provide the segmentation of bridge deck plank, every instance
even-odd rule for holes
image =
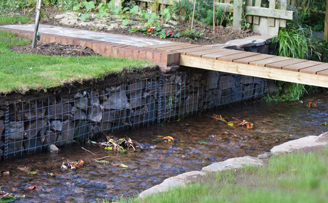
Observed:
[[[321,62],[311,61],[307,61],[302,63],[293,64],[286,66],[283,67],[284,70],[296,71],[297,72],[301,70],[302,69],[317,65],[322,64]]]
[[[306,60],[298,59],[293,59],[287,58],[288,60],[281,61],[267,64],[266,66],[268,67],[281,69],[283,67],[290,65],[299,63],[306,62]]]
[[[233,61],[239,59],[245,58],[251,56],[260,55],[259,53],[249,52],[246,52],[242,53],[230,55],[227,55],[219,57],[218,58],[217,60],[228,61],[232,62]]]
[[[221,52],[225,52],[226,50],[227,49],[217,48],[213,48],[211,49],[199,51],[195,51],[189,52],[189,51],[186,53],[184,54],[187,55],[197,57],[201,57],[206,54],[213,54]]]
[[[316,74],[316,73],[321,71],[328,70],[328,64],[324,63],[319,65],[318,65],[303,69],[300,70],[300,72],[312,74]]]
[[[249,64],[251,62],[252,62],[265,59],[274,57],[273,55],[263,54],[259,54],[261,55],[257,55],[248,57],[235,60],[233,61],[238,63]]]
[[[242,53],[241,51],[231,50],[227,50],[227,51],[215,53],[210,54],[206,54],[202,56],[203,58],[214,59],[216,60],[219,56],[220,57],[232,54],[237,54]]]
[[[259,66],[266,67],[266,65],[272,63],[282,61],[287,60],[290,58],[276,56],[274,57],[265,59],[251,62],[248,64],[253,65]]]

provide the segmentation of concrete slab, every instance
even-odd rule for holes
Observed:
[[[146,38],[129,36],[123,35],[106,33],[72,28],[61,27],[57,26],[47,25],[40,24],[39,31],[42,36],[42,33],[52,34],[61,36],[65,36],[77,38],[81,38],[94,40],[108,42],[121,44],[134,46],[139,47],[143,47],[153,45],[171,43],[171,42]],[[14,24],[16,25],[4,25],[0,26],[4,28],[14,29],[26,31],[34,31],[34,24],[22,25]]]

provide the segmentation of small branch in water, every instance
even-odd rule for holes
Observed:
[[[96,155],[96,154],[82,147],[81,146],[82,149],[94,155]]]
[[[106,156],[104,157],[94,159],[97,160],[99,160],[110,157],[112,156]]]

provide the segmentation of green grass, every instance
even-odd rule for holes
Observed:
[[[159,202],[164,203],[168,203],[172,202],[179,203],[199,202],[206,203],[226,202],[251,203],[258,203],[262,202],[271,203],[322,203],[327,202],[328,192],[328,169],[327,165],[328,157],[328,147],[316,152],[305,153],[303,152],[298,152],[272,157],[268,160],[268,165],[263,167],[246,167],[237,171],[226,171],[215,174],[210,174],[202,178],[200,182],[188,185],[184,188],[180,187],[165,193],[161,193],[150,196],[144,199],[133,198],[129,199],[123,199],[119,202],[144,203],[155,203]]]
[[[0,16],[0,25],[3,24],[10,24],[25,23],[29,22],[29,18],[26,16],[21,15],[17,16],[13,16],[15,17],[9,16]]]
[[[31,43],[31,40],[15,36],[13,33],[5,31],[0,31],[0,93],[6,93],[14,91],[24,92],[30,89],[34,89],[38,90],[45,89],[62,85],[66,83],[71,83],[75,81],[82,82],[85,80],[96,78],[102,78],[110,73],[122,71],[125,68],[145,67],[145,64],[152,65],[149,62],[126,59],[112,58],[100,56],[72,57],[50,56],[31,54],[23,54],[13,53],[10,49],[11,46],[24,45]]]

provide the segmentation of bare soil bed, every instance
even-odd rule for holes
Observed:
[[[80,56],[97,55],[92,49],[85,47],[78,46],[72,45],[64,45],[56,43],[46,43],[38,42],[36,48],[32,48],[30,44],[23,46],[16,46],[11,48],[12,52],[23,53],[29,53],[45,55],[55,56]]]

